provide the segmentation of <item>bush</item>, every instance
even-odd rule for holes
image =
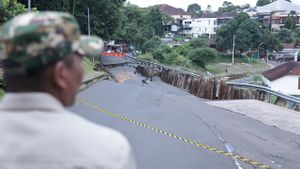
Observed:
[[[180,66],[185,66],[189,63],[189,59],[181,55],[177,55],[176,59],[174,60],[174,64]]]
[[[190,46],[193,48],[204,48],[209,47],[209,44],[208,39],[204,38],[199,38],[195,39],[190,42]]]
[[[190,45],[190,43],[186,43],[181,46],[176,47],[175,49],[177,53],[184,56],[188,56],[189,52],[193,49]]]
[[[152,52],[162,44],[162,42],[159,37],[155,36],[154,37],[145,42],[143,46],[142,47],[142,51],[143,53]]]
[[[161,45],[159,48],[155,49],[152,53],[154,59],[157,60],[162,63],[166,63],[169,64],[170,60],[169,58],[171,57],[169,55],[173,52],[171,48],[170,47],[165,45]]]
[[[149,61],[154,61],[154,59],[151,53],[145,53],[147,54],[140,55],[139,54],[138,59]]]
[[[192,50],[189,54],[189,58],[197,65],[201,67],[205,68],[205,64],[214,60],[217,56],[217,51],[215,49],[209,48],[199,48]]]
[[[284,28],[280,30],[278,34],[280,41],[284,43],[291,43],[293,42],[292,33],[289,29]]]

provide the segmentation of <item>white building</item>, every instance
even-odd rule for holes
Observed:
[[[263,80],[265,84],[273,90],[276,91],[281,92],[285,94],[292,95],[300,95],[300,63],[296,62],[288,62],[269,70],[262,73]]]
[[[197,37],[203,35],[208,35],[209,39],[213,38],[215,36],[217,29],[218,25],[217,22],[217,18],[199,18],[195,19],[189,19],[183,20],[183,24],[184,34],[188,34],[194,36],[192,37]]]

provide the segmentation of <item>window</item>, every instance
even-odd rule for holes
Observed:
[[[210,20],[208,20],[208,25],[210,25]]]
[[[298,89],[300,89],[300,77],[298,77]]]

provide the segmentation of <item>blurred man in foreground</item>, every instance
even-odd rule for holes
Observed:
[[[111,129],[93,124],[66,110],[65,107],[74,104],[75,96],[81,84],[83,76],[83,68],[81,64],[81,58],[103,48],[103,42],[98,38],[81,38],[78,24],[74,17],[66,13],[48,12],[38,12],[20,15],[5,23],[0,32],[0,41],[4,49],[4,58],[2,58],[4,70],[4,79],[7,91],[0,106],[0,169],[134,169],[135,165],[127,139],[117,132]]]

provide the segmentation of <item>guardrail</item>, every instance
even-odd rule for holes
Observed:
[[[286,95],[282,93],[271,90],[270,88],[258,85],[243,83],[229,82],[225,83],[228,85],[240,87],[249,88],[253,88],[260,91],[263,91],[270,94],[284,99],[290,102],[297,103],[295,104],[300,104],[300,100],[299,98],[287,95]]]

